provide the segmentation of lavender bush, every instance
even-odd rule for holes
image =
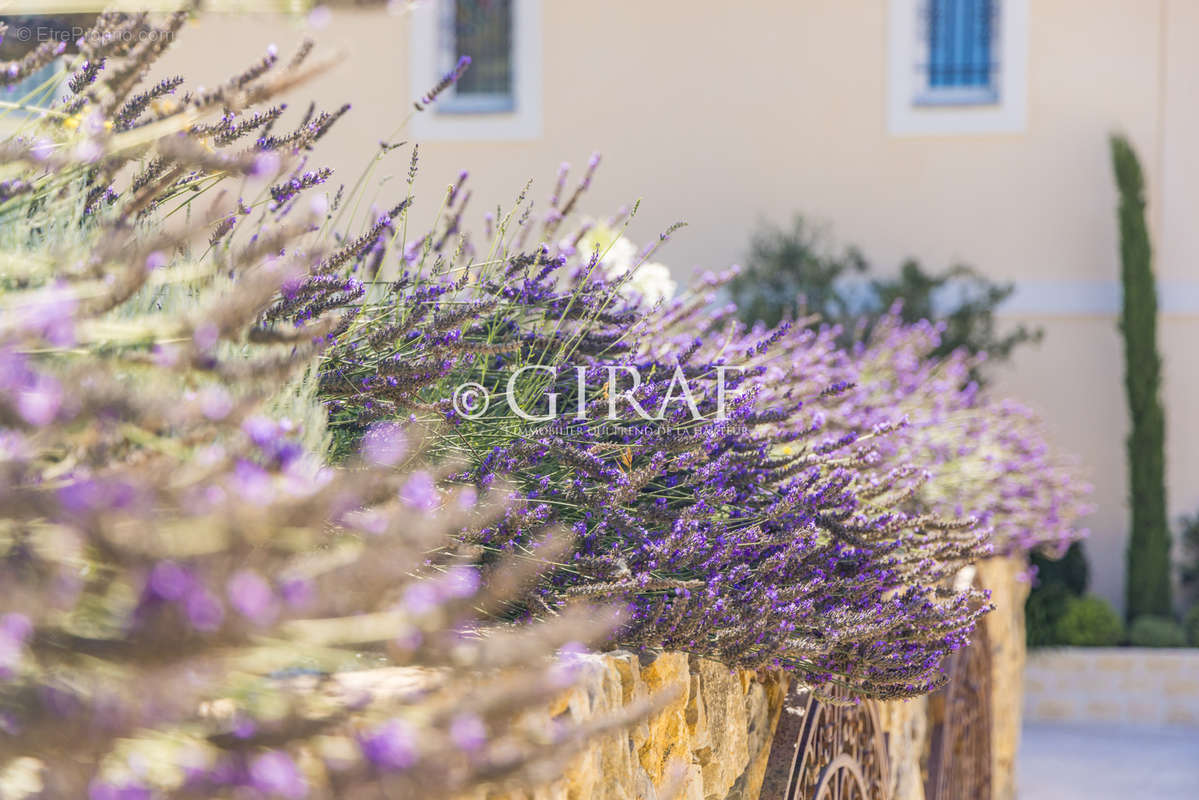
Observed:
[[[326,276],[337,257],[315,237],[325,213],[298,199],[328,174],[307,167],[304,154],[338,115],[310,113],[292,132],[271,133],[282,112],[272,99],[314,72],[308,44],[286,64],[274,52],[215,90],[182,94],[175,78],[140,90],[139,81],[183,18],[109,13],[83,40],[67,96],[3,141],[4,277],[0,296],[0,795],[62,798],[448,796],[483,782],[549,778],[586,738],[638,717],[647,707],[572,728],[538,711],[574,681],[571,653],[606,634],[617,618],[604,608],[578,601],[537,624],[505,624],[506,609],[533,601],[538,577],[568,550],[569,534],[530,523],[520,555],[483,559],[477,536],[508,517],[501,483],[481,501],[472,488],[439,489],[454,462],[425,463],[423,436],[384,422],[366,432],[359,455],[333,468],[323,464],[324,411],[313,399],[315,360],[327,338],[353,322],[342,311],[309,307],[304,324],[272,324],[270,310]],[[46,54],[39,51],[0,69],[4,80],[18,79]],[[159,219],[187,206],[188,220],[163,226]],[[238,182],[243,199],[207,188]],[[251,219],[255,235],[236,240],[235,228]]]
[[[510,213],[488,215],[486,247],[478,249],[461,227],[469,194],[464,173],[449,190],[435,230],[408,241],[407,217],[412,191],[350,242],[337,292],[359,292],[354,321],[335,338],[319,384],[342,442],[381,419],[404,419],[437,429],[435,453],[471,464],[454,478],[485,489],[497,473],[513,474],[522,482],[523,499],[502,523],[479,533],[488,553],[516,551],[527,543],[526,525],[555,521],[570,525],[579,541],[569,566],[541,588],[539,612],[579,595],[624,601],[631,611],[616,640],[639,649],[681,649],[744,666],[782,666],[815,684],[836,680],[863,694],[888,697],[923,693],[938,684],[940,658],[964,644],[986,601],[980,593],[947,589],[960,566],[997,551],[1007,553],[1076,539],[1082,489],[1045,446],[1034,420],[1020,407],[985,399],[967,377],[976,362],[962,353],[938,359],[939,332],[929,324],[903,326],[893,317],[882,324],[867,348],[842,352],[835,329],[749,328],[733,319],[733,307],[715,308],[716,289],[732,275],[712,276],[677,299],[651,248],[639,252],[620,235],[623,218],[578,223],[571,217],[598,164],[594,157],[578,185],[568,193],[565,168],[559,175],[539,226],[524,192]],[[304,320],[314,282],[274,313]],[[649,425],[631,414],[632,402],[666,412]],[[628,366],[645,379],[633,389],[609,381]],[[696,407],[679,401],[679,379],[688,382]],[[623,403],[622,426],[603,418]],[[521,414],[499,399],[511,388]]]
[[[744,666],[784,666],[813,683],[838,681],[872,696],[907,696],[938,685],[940,658],[964,644],[986,603],[982,594],[945,588],[957,569],[988,551],[974,520],[941,517],[904,504],[917,487],[915,466],[898,466],[883,476],[874,471],[878,446],[897,426],[898,418],[851,431],[829,431],[819,410],[846,392],[857,375],[852,360],[835,348],[832,338],[800,329],[754,330],[709,307],[722,276],[675,300],[650,304],[662,280],[637,280],[656,248],[637,254],[612,233],[620,222],[565,227],[578,198],[590,181],[595,161],[571,194],[560,176],[535,245],[525,245],[533,224],[522,196],[513,212],[495,219],[485,255],[458,231],[465,203],[464,175],[448,194],[438,229],[411,242],[403,240],[409,196],[350,243],[344,281],[322,296],[361,292],[359,310],[328,352],[319,385],[340,436],[398,417],[437,430],[433,452],[470,463],[455,479],[485,489],[498,474],[512,474],[523,486],[523,498],[502,522],[477,534],[487,553],[503,554],[528,546],[527,526],[554,521],[571,526],[578,543],[568,566],[542,586],[533,614],[581,596],[626,602],[631,614],[616,641],[642,649],[680,649]],[[578,384],[603,385],[612,365],[635,367],[644,380],[628,397],[645,409],[668,408],[660,421],[615,425],[606,419],[618,387],[580,399]],[[480,398],[501,397],[511,384],[525,419],[503,402],[473,409],[456,403],[458,388],[473,383]],[[322,286],[314,279],[271,313],[302,320]],[[688,382],[696,407],[678,401],[679,375]],[[553,420],[549,403],[572,411]],[[580,404],[589,420],[575,420]]]
[[[954,514],[971,513],[990,529],[990,543],[995,553],[1009,556],[1038,550],[1059,557],[1069,544],[1086,536],[1080,520],[1091,511],[1086,499],[1091,487],[1076,477],[1077,464],[1051,449],[1041,424],[1029,409],[1011,400],[994,398],[971,379],[980,358],[959,350],[938,358],[943,326],[925,322],[909,325],[902,322],[897,308],[876,325],[872,336],[850,353],[859,371],[858,385],[838,411],[838,426],[851,431],[901,415],[905,423],[884,449],[894,459],[918,460],[931,474],[916,497],[924,507]]]

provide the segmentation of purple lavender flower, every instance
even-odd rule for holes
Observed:
[[[427,512],[436,508],[439,502],[439,496],[431,474],[422,470],[413,473],[400,491],[400,500],[411,509]]]
[[[267,151],[261,153],[256,156],[249,174],[254,177],[270,179],[277,175],[282,167],[282,160],[278,153],[271,151]]]
[[[324,183],[333,171],[327,168],[322,168],[317,170],[305,172],[274,186],[270,190],[273,201],[271,210],[278,210],[302,192],[313,187]]]
[[[434,582],[430,580],[415,582],[405,590],[402,603],[405,610],[415,616],[423,616],[435,610],[442,603],[442,596]]]
[[[260,506],[266,506],[275,498],[270,474],[259,465],[247,460],[243,459],[236,464],[234,471],[235,482],[233,487],[240,496],[248,502]]]
[[[252,570],[239,570],[228,580],[227,591],[231,604],[237,611],[256,625],[264,626],[272,622],[278,614],[278,603],[270,585],[262,577]]]
[[[279,590],[280,597],[287,606],[294,609],[301,609],[310,605],[315,599],[315,588],[312,581],[306,578],[296,577],[285,579],[280,583]]]
[[[482,720],[476,715],[467,713],[458,715],[451,721],[450,732],[451,740],[457,748],[466,752],[476,752],[484,746],[487,740],[487,732]]]
[[[30,303],[25,315],[24,324],[40,335],[49,343],[57,347],[69,347],[75,343],[74,314],[79,303],[65,285],[59,284],[38,294]]]
[[[147,581],[147,589],[155,596],[164,600],[171,601],[179,600],[195,588],[195,582],[191,574],[178,564],[172,561],[161,561],[152,568]]]
[[[270,797],[280,797],[289,800],[298,800],[307,796],[309,791],[308,783],[291,757],[286,753],[279,751],[270,751],[254,758],[249,765],[250,784],[259,791]]]
[[[392,719],[376,728],[360,740],[360,747],[365,758],[378,769],[388,771],[408,769],[414,765],[418,758],[418,752],[415,734],[410,724],[400,719]]]
[[[0,617],[0,636],[4,636],[16,642],[24,643],[30,636],[33,630],[32,623],[27,615],[16,612],[9,612]]]
[[[132,783],[119,785],[98,779],[90,784],[88,790],[88,800],[152,800],[153,795],[148,788]]]
[[[29,424],[40,427],[50,424],[57,416],[62,406],[63,400],[61,384],[52,377],[38,375],[32,384],[17,394],[17,409],[23,419]]]
[[[462,599],[474,596],[479,590],[481,583],[481,579],[478,568],[460,565],[456,565],[449,568],[446,574],[439,581],[439,590],[449,599]]]
[[[32,624],[27,616],[17,613],[9,613],[0,618],[0,680],[8,680],[15,674],[22,658],[24,646],[32,631]]]
[[[53,141],[45,137],[38,137],[30,148],[30,152],[34,159],[38,161],[45,161],[53,154],[55,146]]]
[[[444,75],[434,87],[413,104],[417,111],[422,111],[434,102],[436,98],[459,80],[472,63],[470,56],[462,55],[452,70]]]
[[[309,14],[307,20],[309,26],[314,29],[321,29],[327,26],[331,22],[333,14],[331,9],[325,4],[315,6]]]
[[[205,387],[200,394],[200,401],[202,413],[210,420],[217,421],[226,418],[233,408],[233,399],[223,387],[215,386]]]
[[[204,353],[211,351],[216,345],[220,337],[220,332],[216,325],[209,322],[205,322],[198,325],[193,335],[193,342],[198,350]]]
[[[401,426],[395,423],[384,422],[372,425],[363,438],[362,449],[363,456],[368,463],[378,466],[393,466],[397,464],[407,451],[407,442]]]
[[[201,632],[209,632],[217,630],[221,627],[224,617],[224,610],[218,598],[204,586],[193,586],[188,592],[184,599],[184,606],[187,617],[192,627]]]
[[[243,422],[242,429],[257,446],[264,449],[274,444],[277,439],[282,432],[280,425],[276,421],[262,415],[255,415],[248,418]]]

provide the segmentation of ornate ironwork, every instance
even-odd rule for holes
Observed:
[[[926,800],[992,800],[992,721],[991,648],[984,621],[977,626],[972,644],[952,655],[947,664],[948,683],[929,699],[930,743],[926,787]]]
[[[792,685],[772,743],[760,800],[887,800],[887,774],[888,768],[886,744],[879,721],[876,702],[870,701],[853,702],[841,689],[829,688],[824,691],[830,700],[817,700],[810,689]]]

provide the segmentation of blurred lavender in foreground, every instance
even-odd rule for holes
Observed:
[[[471,534],[504,517],[506,494],[437,488],[451,464],[427,465],[422,440],[389,423],[370,429],[359,457],[333,469],[322,464],[323,409],[312,401],[314,359],[346,319],[339,303],[309,303],[303,324],[272,325],[264,313],[328,267],[321,241],[300,241],[318,228],[325,210],[296,204],[312,184],[303,156],[332,120],[314,113],[290,135],[272,136],[277,106],[253,110],[311,75],[307,45],[284,67],[273,53],[217,89],[168,100],[180,84],[170,80],[137,94],[140,78],[183,19],[111,13],[84,38],[69,97],[1,143],[4,170],[21,189],[0,202],[5,273],[0,292],[0,794],[55,798],[448,796],[484,782],[551,779],[583,740],[644,714],[647,704],[575,727],[542,710],[576,680],[577,653],[617,624],[613,611],[579,603],[541,624],[517,625],[499,621],[508,607],[527,602],[538,577],[569,548],[568,534],[537,526],[519,557],[483,560]],[[158,212],[187,207],[188,222],[164,227]],[[246,197],[206,191],[239,180]],[[253,131],[260,137],[246,149],[224,149]],[[243,241],[234,234],[254,214],[254,234]]]

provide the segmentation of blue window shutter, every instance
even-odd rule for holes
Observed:
[[[992,86],[994,66],[992,60],[994,30],[993,25],[994,0],[929,0],[929,14],[928,27],[929,43],[928,84],[930,88],[985,88]]]
[[[456,48],[455,58],[465,55],[472,58],[472,65],[458,82],[455,91],[458,96],[475,95],[511,95],[513,90],[512,17],[512,0],[457,0],[454,19]]]

